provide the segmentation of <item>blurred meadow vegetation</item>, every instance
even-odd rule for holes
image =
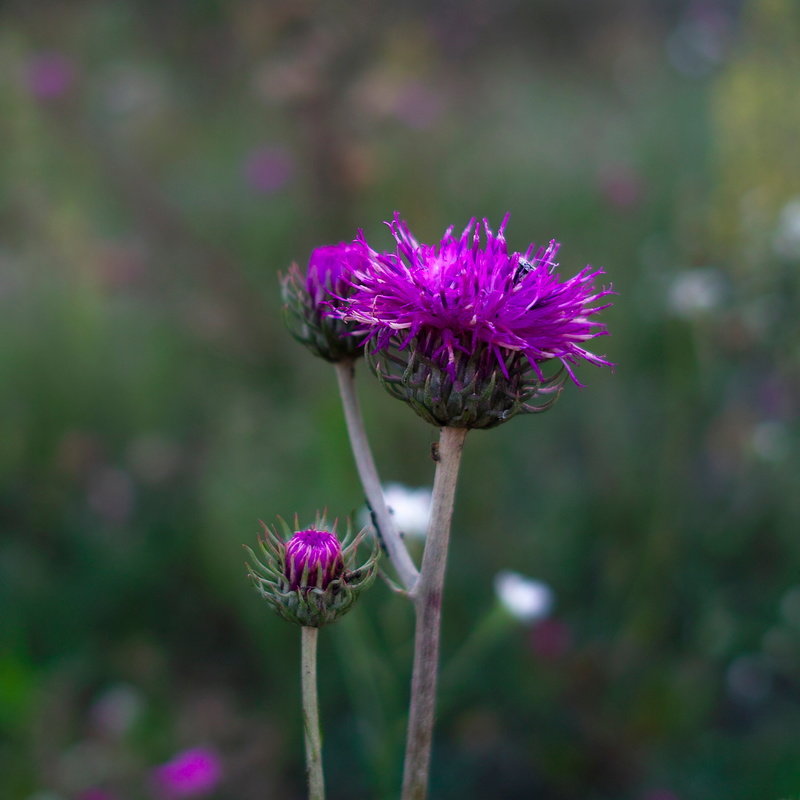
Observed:
[[[582,390],[569,385],[552,411],[468,437],[445,600],[443,667],[469,649],[443,685],[431,786],[434,800],[534,797],[544,800],[768,800],[800,792],[800,450],[798,446],[800,249],[800,9],[792,0],[563,4],[553,0],[453,3],[80,1],[0,5],[0,781],[0,797],[18,800],[153,797],[151,770],[187,747],[213,747],[224,764],[217,800],[304,797],[297,630],[272,615],[245,579],[241,544],[255,542],[259,518],[356,514],[363,502],[348,446],[332,369],[297,346],[283,326],[276,274],[318,245],[352,238],[359,227],[388,248],[383,222],[397,208],[423,241],[436,241],[448,225],[512,212],[507,238],[514,249],[557,237],[564,276],[589,263],[604,267],[619,296],[604,315],[612,335],[594,343],[618,365],[615,371],[581,368]],[[321,693],[329,797],[397,797],[411,651],[411,608],[377,583],[351,615],[321,636]],[[382,477],[414,486],[430,483],[432,429],[383,392],[362,367],[360,392]],[[505,568],[544,580],[557,596],[553,615],[531,627],[509,619],[477,643],[469,637],[495,609],[493,575]]]

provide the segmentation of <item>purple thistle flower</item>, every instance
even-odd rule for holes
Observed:
[[[583,359],[597,365],[611,366],[610,362],[584,349],[583,343],[607,332],[604,325],[588,318],[609,306],[592,307],[592,303],[611,293],[610,289],[595,290],[592,280],[604,271],[587,267],[565,283],[554,273],[559,244],[553,239],[546,248],[531,244],[525,253],[508,253],[504,233],[510,215],[506,215],[496,236],[484,219],[485,243],[481,243],[480,230],[474,218],[457,240],[450,226],[439,246],[419,245],[397,213],[389,226],[397,243],[397,254],[379,254],[372,250],[368,268],[354,271],[354,293],[347,306],[347,317],[360,321],[379,350],[398,342],[400,350],[421,333],[427,336],[431,345],[428,355],[454,375],[455,352],[474,353],[483,347],[490,351],[501,371],[507,375],[505,363],[509,351],[522,352],[539,378],[544,378],[539,363],[559,358],[573,381],[578,382],[570,366]],[[359,241],[369,248],[361,233]]]
[[[545,377],[541,363],[558,359],[569,377],[580,386],[572,367],[581,361],[608,367],[612,363],[586,349],[586,342],[607,333],[605,325],[592,318],[609,305],[597,302],[613,292],[610,288],[595,288],[594,279],[604,271],[587,267],[565,282],[554,272],[559,245],[554,239],[547,247],[529,246],[525,253],[509,252],[503,235],[510,215],[506,215],[496,235],[484,219],[483,234],[473,218],[458,239],[449,227],[438,246],[419,244],[396,212],[392,222],[387,223],[397,243],[395,252],[379,253],[369,246],[361,232],[357,240],[369,253],[368,263],[352,272],[349,296],[340,296],[343,305],[328,312],[358,325],[376,370],[391,392],[408,400],[422,416],[434,423],[466,427],[491,427],[522,411],[539,410],[526,404],[534,395],[558,390],[552,377]],[[473,402],[475,394],[488,393],[481,403]],[[434,390],[422,388],[420,381],[436,384]]]
[[[55,100],[67,94],[74,84],[76,77],[76,70],[74,62],[67,56],[57,52],[45,52],[37,54],[30,59],[26,66],[26,85],[31,94],[39,100],[46,101]]]
[[[295,172],[295,163],[290,151],[280,146],[265,146],[250,152],[244,161],[243,172],[245,179],[252,189],[258,193],[266,195],[274,194],[285,187],[293,179]]]
[[[341,308],[352,291],[352,279],[355,272],[367,266],[369,253],[359,242],[341,243],[318,247],[312,251],[305,277],[296,264],[292,264],[286,276],[281,279],[283,296],[287,312],[287,322],[292,335],[316,354],[329,361],[335,362],[362,355],[363,336],[354,335],[354,324],[343,321],[331,315],[331,310]]]
[[[328,531],[310,529],[296,532],[286,545],[286,576],[291,590],[314,588],[325,590],[330,583],[341,575],[344,569],[342,547],[336,535]]]
[[[198,797],[208,794],[216,788],[222,777],[222,765],[216,752],[208,748],[194,748],[179,753],[171,760],[153,771],[153,782],[160,796],[174,800],[181,798]]]

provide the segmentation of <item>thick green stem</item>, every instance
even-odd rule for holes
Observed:
[[[302,703],[305,738],[306,764],[309,792],[309,800],[324,800],[325,795],[322,759],[316,672],[318,628],[303,626],[301,630],[301,669]]]
[[[441,431],[434,484],[431,514],[419,579],[411,592],[415,607],[416,617],[415,647],[402,795],[402,800],[425,800],[427,794],[435,711],[442,599],[450,530],[459,466],[467,429],[445,427]]]
[[[399,533],[386,503],[375,463],[369,445],[355,389],[355,363],[351,358],[335,363],[335,368],[348,432],[357,469],[367,500],[375,517],[382,542],[404,588],[410,591],[414,586],[418,577],[418,572]]]

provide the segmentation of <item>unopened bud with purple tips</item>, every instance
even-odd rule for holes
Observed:
[[[332,581],[340,577],[344,569],[341,544],[335,535],[327,531],[310,529],[296,532],[286,545],[286,575],[291,589],[295,590],[313,587],[323,590],[327,588]]]
[[[320,627],[334,621],[351,609],[357,598],[374,580],[379,552],[376,541],[368,559],[358,567],[354,565],[357,547],[364,537],[364,531],[354,538],[349,531],[342,544],[336,535],[334,526],[328,531],[324,519],[318,518],[313,527],[293,532],[283,520],[279,520],[283,535],[263,524],[264,534],[259,540],[260,558],[247,546],[252,561],[248,564],[248,573],[259,592],[280,616],[303,626]]]
[[[328,361],[335,362],[360,356],[363,351],[364,335],[355,332],[356,325],[331,315],[331,311],[340,307],[353,291],[351,276],[357,270],[363,268],[367,258],[366,248],[359,242],[343,242],[319,247],[312,251],[305,277],[296,264],[292,264],[287,274],[281,277],[282,294],[285,305],[286,321],[291,334],[315,354]]]

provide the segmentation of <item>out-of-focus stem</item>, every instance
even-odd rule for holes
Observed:
[[[318,628],[303,626],[301,630],[301,676],[303,717],[305,737],[306,764],[309,792],[309,800],[324,800],[325,794],[321,747],[321,738],[319,718],[316,669]]]
[[[399,533],[386,503],[375,463],[369,446],[355,389],[355,362],[351,358],[335,363],[335,368],[349,436],[354,457],[361,482],[369,504],[374,515],[383,544],[404,588],[409,591],[413,589],[419,574]]]
[[[425,800],[427,793],[435,712],[442,598],[450,529],[459,467],[467,429],[446,427],[441,429],[430,520],[419,578],[411,593],[415,605],[416,619],[415,647],[402,795],[402,800]]]

